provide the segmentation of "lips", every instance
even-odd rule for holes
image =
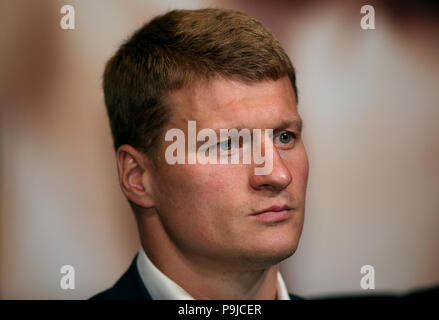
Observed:
[[[261,211],[251,214],[252,217],[257,220],[264,222],[277,222],[289,219],[290,218],[292,214],[293,208],[287,205],[275,205]]]

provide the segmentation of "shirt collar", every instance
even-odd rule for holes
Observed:
[[[136,263],[138,271],[145,287],[146,287],[153,300],[195,300],[190,294],[164,274],[152,263],[142,248],[140,248]],[[277,300],[290,300],[289,294],[280,272],[277,272]]]

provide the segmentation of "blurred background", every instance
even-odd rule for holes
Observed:
[[[439,5],[415,1],[177,1],[110,1],[0,0],[0,299],[85,299],[113,285],[126,269],[139,247],[136,225],[128,204],[119,188],[114,151],[101,88],[101,78],[105,62],[131,33],[154,16],[176,8],[220,7],[238,9],[256,17],[272,30],[285,47],[296,69],[300,100],[299,111],[304,121],[304,139],[310,161],[310,168],[305,225],[299,249],[291,258],[282,263],[281,270],[290,291],[309,298],[336,295],[393,293],[398,294],[439,284],[439,41]],[[360,7],[365,4],[374,5],[376,30],[362,30]],[[61,8],[66,3],[75,8],[75,30],[60,29]],[[75,290],[62,290],[60,268],[68,264],[75,267]],[[372,265],[375,269],[375,290],[361,290],[362,265]]]

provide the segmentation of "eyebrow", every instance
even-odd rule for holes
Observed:
[[[273,129],[274,132],[280,131],[284,130],[288,128],[294,128],[300,133],[303,129],[303,120],[300,118],[295,118],[291,119],[281,120],[280,124],[273,128],[258,128],[261,129]],[[229,128],[224,128],[227,129],[236,129],[239,131],[243,129],[248,129],[251,131],[256,128],[251,128],[243,126],[236,126]],[[219,134],[220,130],[221,129],[212,129]]]
[[[299,132],[297,133],[301,133],[303,129],[303,120],[300,118],[293,118],[295,119],[287,120],[283,120],[280,125],[275,128],[273,128],[275,133],[276,132],[281,131],[291,127],[296,129]]]

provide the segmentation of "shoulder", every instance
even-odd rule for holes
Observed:
[[[136,263],[137,255],[136,255],[128,269],[115,284],[114,286],[91,297],[90,300],[150,300],[152,299],[149,293],[145,287],[141,278],[138,272]]]

